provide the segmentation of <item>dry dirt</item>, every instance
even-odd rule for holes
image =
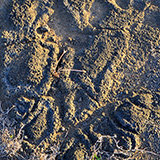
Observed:
[[[2,101],[2,109],[13,108],[9,115],[11,119],[16,120],[15,124],[17,131],[21,128],[23,132],[23,139],[22,146],[18,153],[26,159],[48,159],[65,160],[110,159],[123,159],[127,158],[140,159],[158,160],[160,151],[160,0],[0,0],[0,101]],[[65,49],[66,53],[58,64],[57,68],[85,70],[85,72],[60,71],[60,78],[55,77],[54,73],[58,59]],[[96,142],[102,136],[107,136],[103,142],[99,142],[102,146],[96,146]],[[13,159],[22,159],[22,157],[14,156]],[[146,152],[141,152],[146,147]],[[37,155],[33,158],[36,151]]]

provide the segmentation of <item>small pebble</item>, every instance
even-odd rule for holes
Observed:
[[[80,97],[78,100],[78,102],[82,102],[82,98]]]

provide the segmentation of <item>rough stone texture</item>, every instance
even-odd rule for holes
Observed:
[[[58,160],[63,159],[68,160],[85,159],[93,154],[93,147],[100,136],[104,135],[117,136],[117,142],[119,139],[119,145],[126,149],[130,149],[146,148],[150,151],[158,153],[160,149],[160,55],[160,2],[156,0],[51,0],[0,0],[0,76],[0,98],[3,108],[15,106],[15,117],[18,126],[24,125],[24,134],[25,136],[23,148],[23,156],[33,152],[37,148],[44,152],[50,152],[50,148],[56,144],[59,148],[59,153],[55,156]],[[81,69],[86,71],[86,73],[78,72],[61,72],[59,79],[53,76],[53,72],[56,66],[56,62],[65,49],[67,52],[60,62],[58,67],[67,68]],[[116,148],[111,139],[104,141],[103,148],[107,153],[113,153]],[[141,158],[144,159],[159,159],[155,155],[144,153]],[[123,159],[126,155],[118,155]],[[106,160],[110,155],[105,155]]]

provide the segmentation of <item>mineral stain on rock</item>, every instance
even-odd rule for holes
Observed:
[[[160,125],[159,121],[160,115],[160,31],[159,23],[160,3],[155,0],[151,1],[133,0],[79,0],[60,0],[56,1],[52,0],[11,0],[4,1],[0,0],[0,50],[0,100],[3,108],[14,107],[14,118],[17,122],[15,126],[19,127],[23,125],[24,136],[22,148],[20,154],[29,159],[29,155],[36,151],[38,154],[37,159],[45,154],[47,158],[60,160],[61,159],[69,160],[74,159],[94,159],[93,154],[104,159],[115,158],[139,158],[158,159],[158,155],[145,153],[141,154],[131,154],[131,152],[137,152],[141,149],[146,148],[150,151],[158,154],[160,143]],[[58,68],[71,68],[84,70],[87,72],[60,72],[60,78],[56,78],[53,74],[57,61],[65,49],[68,53],[64,55],[59,64]],[[100,146],[96,146],[98,139],[104,136],[106,136]],[[99,151],[95,152],[95,147],[98,147]]]

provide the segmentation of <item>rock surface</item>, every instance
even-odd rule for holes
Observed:
[[[0,0],[0,76],[0,100],[3,108],[14,107],[14,116],[17,121],[17,126],[23,126],[24,133],[23,148],[20,154],[27,157],[36,149],[41,153],[46,153],[52,158],[70,160],[79,160],[88,159],[94,154],[94,147],[98,139],[102,136],[109,135],[103,142],[101,155],[102,159],[106,159],[110,157],[114,154],[113,159],[117,159],[114,157],[126,158],[130,156],[129,152],[147,148],[147,150],[158,154],[160,150],[160,2],[156,0],[42,0]],[[60,72],[60,78],[54,77],[54,73],[58,59],[64,50],[67,51],[58,65],[58,68],[68,69],[72,68],[86,71],[87,73],[67,71]],[[158,155],[150,154],[146,153],[138,155],[143,159],[159,159]],[[119,141],[118,145],[122,147],[128,153],[114,152],[117,148],[115,141]],[[136,160],[137,156],[135,153],[132,158]]]

